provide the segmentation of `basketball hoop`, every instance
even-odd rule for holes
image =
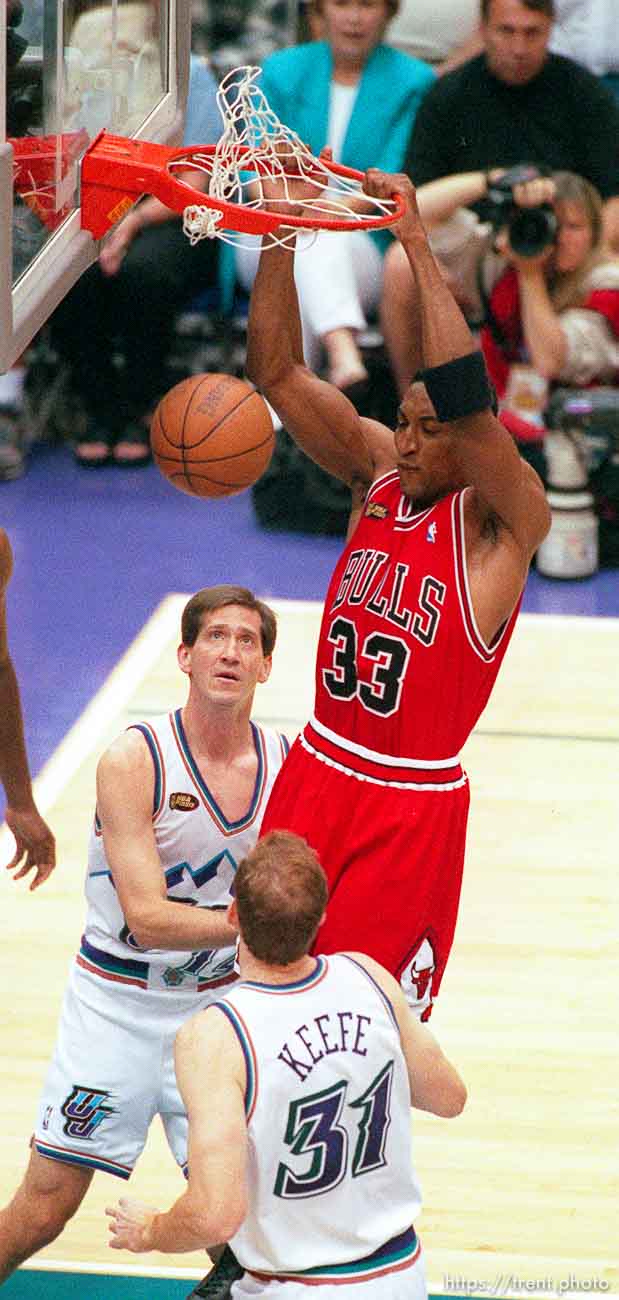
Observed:
[[[363,173],[314,155],[293,131],[282,124],[270,108],[256,82],[261,69],[247,66],[231,70],[220,83],[217,98],[225,129],[217,144],[176,150],[162,145],[128,139],[100,132],[82,161],[82,225],[98,239],[127,212],[140,195],[152,194],[173,210],[183,214],[184,230],[192,244],[202,239],[216,237],[238,245],[251,236],[262,235],[270,245],[294,242],[297,231],[376,229],[389,226],[404,216],[404,199],[382,200],[365,194],[362,188]],[[191,172],[206,176],[205,191],[191,184],[186,177]],[[278,182],[279,197],[270,197],[267,191],[271,182]],[[302,216],[293,211],[303,204]],[[301,181],[303,189],[302,199],[297,192]]]

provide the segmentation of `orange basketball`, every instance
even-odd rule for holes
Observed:
[[[274,443],[272,420],[266,402],[249,382],[227,374],[205,373],[189,377],[176,385],[161,399],[152,418],[150,435],[153,457],[162,474],[176,487],[191,495],[210,498],[235,494],[252,485],[266,469],[272,454]]]

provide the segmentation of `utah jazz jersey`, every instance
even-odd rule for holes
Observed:
[[[226,908],[230,901],[232,881],[239,862],[255,844],[270,791],[289,747],[286,739],[271,729],[250,723],[257,757],[257,772],[252,798],[244,817],[229,823],[208,787],[208,775],[202,776],[191,753],[179,711],[136,724],[149,748],[155,772],[155,783],[152,820],[156,843],[166,881],[168,898],[183,905]],[[88,913],[78,964],[110,980],[141,986],[200,991],[213,988],[232,979],[234,948],[207,949],[196,952],[140,949],[128,928],[120,906],[104,848],[101,826],[96,815],[90,837],[86,891]]]
[[[397,471],[380,478],[370,491],[362,517],[335,570],[325,603],[317,660],[315,716],[303,735],[308,746],[328,761],[372,778],[407,785],[407,774],[424,765],[439,783],[449,783],[449,768],[457,767],[457,756],[487,702],[514,627],[516,610],[490,645],[485,644],[476,623],[467,576],[464,523],[464,489],[421,511],[401,492]]]
[[[249,1144],[248,1173],[249,1210],[231,1245],[241,1264],[252,1274],[313,1282],[360,1280],[409,1266],[420,1250],[412,1224],[420,1208],[420,1193],[412,1165],[410,1092],[407,1068],[391,1003],[369,974],[350,956],[317,956],[314,972],[299,982],[275,986],[246,982],[235,985],[214,1005],[226,1014],[243,1050],[246,1066],[246,1112]]]

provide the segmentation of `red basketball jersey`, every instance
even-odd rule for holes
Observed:
[[[317,657],[315,715],[304,731],[305,744],[333,763],[389,784],[445,786],[458,765],[458,754],[486,704],[513,630],[518,606],[490,645],[486,645],[477,628],[467,577],[464,524],[465,488],[420,511],[401,491],[397,471],[378,479],[369,493],[361,519],[334,572],[325,603]]]

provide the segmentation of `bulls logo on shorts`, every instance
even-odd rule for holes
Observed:
[[[431,932],[426,932],[406,959],[399,973],[400,982],[407,1000],[413,1012],[423,1021],[427,1020],[431,1013],[433,999],[432,992],[432,982],[437,963],[434,939]]]

